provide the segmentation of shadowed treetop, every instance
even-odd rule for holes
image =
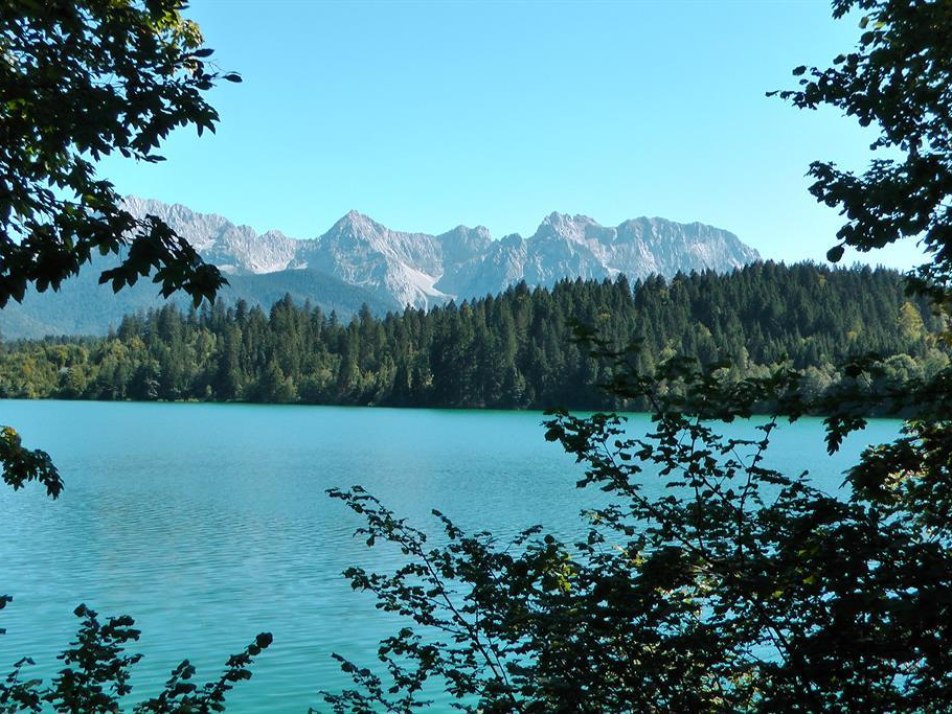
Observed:
[[[102,273],[99,280],[118,290],[150,274],[165,296],[182,289],[197,303],[214,297],[224,280],[215,266],[205,264],[191,245],[156,216],[137,219],[125,210],[111,182],[96,175],[96,161],[114,153],[139,161],[156,162],[163,158],[155,152],[173,128],[191,125],[213,131],[219,115],[202,97],[217,79],[241,81],[236,73],[221,74],[207,64],[210,54],[195,23],[182,17],[182,0],[0,0],[0,309],[11,299],[21,301],[30,285],[40,293],[75,274],[97,254],[118,254],[119,265]],[[0,454],[4,482],[16,488],[31,480],[39,480],[54,498],[63,487],[55,468],[45,453],[24,448],[12,427],[0,431]]]
[[[101,282],[111,282],[115,291],[151,273],[164,296],[181,288],[197,302],[214,296],[223,279],[214,266],[205,265],[189,243],[154,216],[139,221],[123,209],[111,182],[96,176],[96,160],[114,153],[140,161],[155,162],[163,158],[155,152],[174,127],[190,125],[213,131],[218,115],[202,96],[218,78],[239,81],[237,74],[220,74],[206,63],[212,51],[203,47],[199,27],[179,14],[185,5],[178,0],[82,0],[11,0],[0,2],[0,290],[0,308],[11,298],[19,302],[30,285],[41,292],[79,271],[96,254],[121,254],[120,266],[102,273]]]
[[[799,90],[778,92],[798,107],[813,109],[824,105],[837,107],[863,125],[880,129],[870,149],[883,151],[882,157],[874,159],[863,174],[841,170],[833,162],[815,161],[808,172],[815,180],[809,191],[821,202],[840,209],[847,220],[836,235],[840,243],[829,251],[828,258],[836,263],[843,255],[845,245],[866,252],[906,237],[918,238],[931,257],[932,265],[922,267],[923,277],[947,276],[952,270],[952,3],[921,0],[834,0],[834,17],[841,18],[851,11],[860,11],[862,34],[854,51],[837,56],[829,69],[798,67],[793,73],[801,77]]]

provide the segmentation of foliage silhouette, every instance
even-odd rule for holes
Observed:
[[[119,265],[102,273],[99,280],[117,291],[150,274],[164,296],[181,289],[190,295],[196,305],[213,298],[224,281],[216,267],[204,263],[191,245],[153,215],[139,221],[125,210],[110,181],[97,177],[95,161],[114,153],[146,163],[163,160],[156,150],[174,127],[190,125],[213,131],[219,116],[202,96],[217,80],[240,81],[238,74],[217,72],[208,62],[213,50],[203,47],[198,25],[182,17],[182,0],[44,0],[42,2],[0,2],[0,223],[0,308],[22,298],[30,287],[40,292],[58,287],[98,253],[120,255]],[[21,659],[0,686],[0,712],[41,711],[46,703],[58,712],[118,712],[121,699],[130,693],[129,669],[141,656],[125,653],[125,646],[139,635],[126,615],[100,622],[96,613],[81,604],[75,614],[83,620],[76,641],[60,657],[64,666],[48,688],[36,679],[23,680],[31,660]],[[140,712],[207,712],[223,710],[225,693],[238,681],[249,678],[248,664],[272,641],[264,632],[242,653],[231,657],[221,678],[200,688],[190,682],[194,669],[185,661],[176,669],[161,695],[135,707]],[[0,454],[4,483],[18,490],[30,481],[39,482],[53,499],[59,496],[64,484],[46,452],[25,448],[13,427],[0,429]],[[0,596],[0,610],[10,602],[9,596]]]
[[[949,276],[952,265],[952,197],[950,129],[952,122],[952,8],[945,2],[930,0],[833,0],[833,16],[840,19],[855,10],[862,13],[861,34],[856,49],[835,57],[832,68],[796,67],[794,74],[801,77],[799,90],[772,92],[801,108],[836,107],[862,124],[880,130],[870,149],[887,149],[887,156],[873,160],[863,174],[843,170],[830,162],[814,161],[808,172],[816,180],[809,190],[821,203],[838,208],[847,219],[837,235],[840,242],[827,253],[833,263],[842,258],[846,245],[867,252],[905,238],[917,238],[932,260],[921,268],[921,277]]]
[[[379,608],[406,616],[413,624],[382,643],[378,653],[390,679],[344,661],[356,687],[324,696],[334,711],[411,711],[441,689],[459,710],[474,712],[935,712],[948,710],[952,694],[952,489],[948,473],[952,458],[952,369],[903,382],[878,379],[884,366],[873,356],[857,358],[844,367],[845,379],[820,399],[805,399],[801,376],[787,368],[733,382],[724,366],[673,356],[646,370],[637,353],[593,338],[593,347],[615,366],[608,388],[613,395],[649,400],[654,419],[648,434],[630,433],[620,415],[552,413],[545,438],[558,442],[586,467],[578,486],[599,488],[614,495],[611,504],[588,514],[588,537],[569,545],[532,528],[507,544],[488,533],[466,534],[438,512],[441,545],[428,546],[426,534],[402,521],[360,488],[330,492],[368,521],[360,532],[369,543],[387,542],[401,549],[409,562],[394,573],[346,572],[354,588],[375,593]],[[828,258],[840,260],[846,245],[867,251],[903,237],[919,238],[932,258],[912,285],[944,306],[950,293],[952,158],[952,5],[942,0],[834,0],[836,18],[859,9],[864,33],[855,52],[836,59],[832,70],[811,70],[800,91],[780,93],[800,108],[832,104],[881,131],[874,148],[888,148],[903,158],[876,159],[861,177],[819,162],[812,165],[814,196],[843,210],[848,220]],[[863,428],[869,410],[904,416],[902,434],[895,442],[867,447],[837,492],[823,492],[806,473],[784,474],[770,467],[768,448],[778,429],[810,410],[826,413],[827,450],[836,451],[849,433]],[[723,436],[723,426],[756,413],[769,416],[749,423],[749,437]]]
[[[112,184],[96,175],[95,160],[117,153],[134,160],[152,162],[163,160],[156,150],[174,127],[190,125],[213,132],[219,116],[202,96],[218,79],[241,81],[237,73],[220,73],[208,64],[212,50],[203,47],[198,25],[182,16],[182,0],[121,1],[97,0],[5,3],[0,6],[0,101],[0,174],[4,175],[0,201],[0,309],[11,299],[20,301],[30,286],[40,292],[57,287],[98,254],[118,254],[121,263],[99,277],[117,290],[151,274],[164,296],[183,289],[196,303],[212,298],[224,281],[216,267],[204,263],[190,244],[153,215],[140,221],[125,210]],[[24,450],[13,430],[0,433],[5,482],[16,487],[26,480],[41,480],[54,498],[62,486],[43,453]]]
[[[130,670],[141,658],[141,654],[126,654],[126,646],[139,638],[139,631],[133,627],[134,621],[129,616],[113,617],[101,623],[96,612],[81,604],[74,612],[82,621],[75,642],[58,657],[64,665],[49,687],[43,687],[40,679],[23,680],[23,676],[34,663],[32,659],[23,659],[16,663],[13,670],[0,685],[0,713],[9,714],[20,712],[41,712],[45,703],[52,705],[53,711],[64,714],[85,714],[95,712],[120,712],[123,699],[131,693]],[[225,694],[238,682],[250,678],[249,667],[254,658],[273,643],[271,635],[263,632],[241,653],[230,657],[220,678],[200,687],[191,681],[196,671],[187,659],[177,666],[157,697],[136,704],[133,710],[138,714],[207,714],[225,710]]]

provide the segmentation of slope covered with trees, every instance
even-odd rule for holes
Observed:
[[[897,272],[866,269],[833,270],[811,264],[787,266],[766,262],[723,275],[707,273],[651,278],[631,285],[623,276],[613,281],[563,281],[550,290],[517,285],[498,296],[426,311],[410,309],[378,320],[366,309],[348,323],[285,297],[267,312],[241,303],[182,314],[175,306],[126,317],[109,338],[12,343],[0,352],[0,394],[9,397],[49,397],[118,400],[197,400],[413,406],[515,408],[646,406],[621,402],[596,386],[611,379],[610,367],[590,356],[588,348],[573,339],[575,324],[590,326],[617,347],[636,342],[635,367],[647,370],[676,354],[708,364],[725,361],[734,379],[765,373],[770,366],[786,363],[805,374],[804,389],[819,393],[838,378],[835,366],[871,351],[886,356],[886,375],[905,379],[934,373],[947,362],[934,343],[941,325],[921,298],[906,297]]]

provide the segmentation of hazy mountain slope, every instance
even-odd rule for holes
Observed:
[[[3,339],[37,338],[49,335],[103,335],[111,327],[117,327],[125,314],[162,306],[167,302],[158,293],[158,286],[145,279],[115,295],[109,285],[98,285],[98,275],[104,264],[97,263],[83,271],[79,276],[64,282],[60,291],[41,294],[29,293],[22,304],[11,303],[0,312],[0,333]],[[266,308],[289,293],[299,306],[307,301],[328,313],[336,311],[341,320],[348,320],[366,303],[377,315],[401,308],[395,301],[383,299],[374,292],[344,283],[336,278],[309,270],[291,270],[264,274],[243,274],[227,276],[230,284],[222,289],[218,298],[227,305],[234,304],[239,298]],[[167,301],[183,306],[190,304],[186,295],[176,295]]]

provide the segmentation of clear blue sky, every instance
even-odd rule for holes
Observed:
[[[198,138],[192,130],[179,130],[165,146],[166,164],[139,166],[116,158],[102,167],[122,192],[180,203],[264,230],[276,228],[298,238],[316,237],[352,207],[395,229],[438,233],[460,224],[487,226],[496,238],[515,231],[529,236],[550,211],[586,214],[609,226],[640,215],[707,223],[733,231],[769,259],[822,259],[840,223],[835,211],[819,205],[808,195],[805,173],[811,159],[833,159],[847,166],[863,166],[872,136],[835,111],[801,112],[764,92],[795,86],[789,70],[800,63],[827,66],[833,56],[852,47],[858,32],[855,18],[833,21],[828,2],[596,2],[324,2],[195,0],[187,14],[199,22],[221,68],[242,73],[242,85],[224,83],[210,95],[222,118],[217,135]],[[871,254],[865,261],[906,267],[915,262],[915,249],[910,246]],[[863,257],[847,252],[846,262]]]

